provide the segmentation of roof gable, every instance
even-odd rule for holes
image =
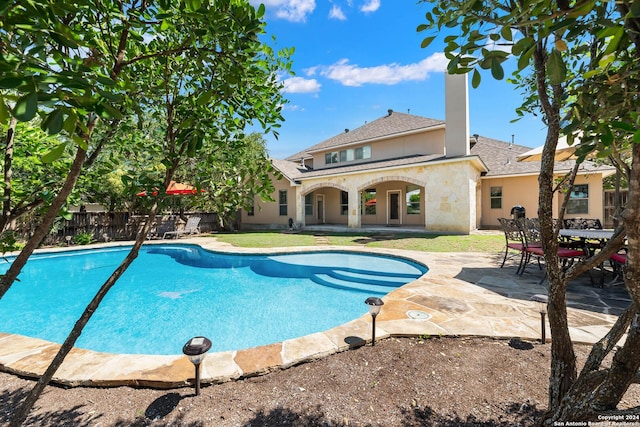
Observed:
[[[346,130],[342,133],[310,147],[287,158],[287,160],[294,161],[302,158],[306,158],[310,157],[311,153],[359,143],[363,143],[375,139],[393,136],[409,132],[426,130],[435,126],[444,125],[444,121],[427,118],[403,113],[400,113],[389,110],[389,114],[357,128],[353,130]]]

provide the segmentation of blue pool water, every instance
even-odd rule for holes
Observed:
[[[111,353],[156,354],[181,354],[182,347],[189,338],[199,335],[207,336],[213,343],[212,351],[238,350],[277,342],[329,329],[357,318],[368,311],[364,301],[368,296],[380,296],[423,275],[427,270],[424,266],[398,258],[342,252],[316,252],[279,255],[229,255],[204,250],[197,245],[144,245],[138,257],[107,295],[76,343],[76,347]],[[69,251],[33,255],[14,284],[0,301],[0,332],[24,335],[61,343],[97,290],[129,252],[130,246],[83,251]],[[0,266],[0,274],[8,270],[9,264],[5,261]]]

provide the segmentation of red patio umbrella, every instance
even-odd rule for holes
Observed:
[[[197,188],[193,186],[186,184],[171,181],[167,188],[165,192],[168,195],[188,195],[197,194],[198,192]],[[136,194],[139,196],[147,196],[148,194],[146,190]],[[158,196],[158,190],[156,187],[151,193],[152,196]],[[200,192],[205,192],[205,190],[201,188]]]

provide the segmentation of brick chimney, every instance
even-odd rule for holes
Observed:
[[[445,152],[446,157],[453,157],[470,155],[469,134],[469,118],[468,95],[468,81],[467,74],[450,74],[445,71]]]

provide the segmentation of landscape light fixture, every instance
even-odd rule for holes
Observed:
[[[67,242],[67,246],[69,246],[72,238],[72,236],[68,235],[66,236],[65,237],[65,238]]]
[[[381,307],[384,303],[380,298],[376,297],[370,297],[365,300],[365,302],[369,307],[369,312],[372,317],[372,346],[376,345],[375,344],[375,326],[376,316],[380,313]]]
[[[192,338],[184,345],[182,350],[184,354],[188,356],[189,360],[194,364],[195,370],[195,394],[197,397],[200,393],[200,365],[204,358],[207,351],[209,351],[212,345],[211,341],[207,337],[198,336]]]
[[[539,312],[541,316],[541,343],[544,344],[546,343],[546,339],[545,316],[547,312],[548,295],[536,294],[531,297],[532,301],[536,302]]]

